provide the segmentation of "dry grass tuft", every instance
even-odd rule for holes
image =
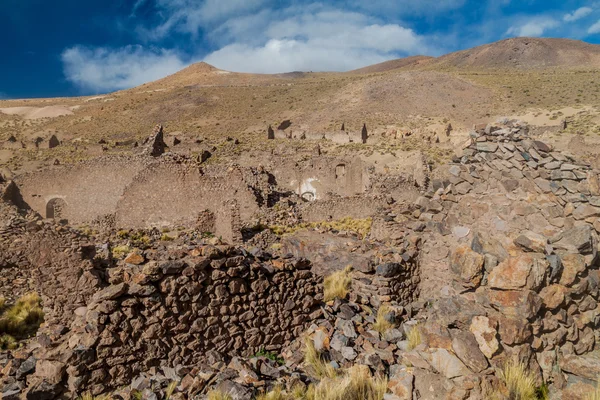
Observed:
[[[394,325],[386,319],[386,315],[392,310],[387,304],[382,304],[378,310],[377,314],[376,321],[373,325],[373,329],[378,332],[382,335],[384,335],[386,331],[394,327]]]
[[[314,387],[314,396],[310,399],[319,400],[382,400],[387,390],[387,379],[383,377],[373,377],[370,373],[368,366],[356,365],[346,371],[344,375],[333,378],[325,378]]]
[[[387,379],[382,377],[373,377],[370,372],[368,366],[355,365],[349,369],[333,376],[323,376],[318,384],[312,384],[307,388],[300,386],[293,388],[290,392],[286,392],[280,387],[276,387],[271,391],[255,398],[258,400],[382,400],[387,390]]]
[[[420,325],[415,325],[409,330],[407,334],[408,346],[408,350],[412,350],[421,344],[423,340],[422,337],[421,330],[419,326]]]
[[[0,312],[2,311],[6,302],[5,298],[1,297],[0,298]]]
[[[0,335],[0,350],[12,350],[17,349],[18,345],[16,339],[10,335],[4,334],[5,335]]]
[[[41,298],[35,293],[30,293],[20,298],[14,305],[4,311],[0,316],[0,334],[2,337],[0,347],[5,348],[14,347],[14,338],[24,338],[35,333],[43,321],[44,315],[41,306]]]
[[[587,394],[584,398],[586,400],[600,400],[600,381],[598,381],[597,385],[594,391],[592,392]]]
[[[207,400],[233,400],[231,396],[231,395],[222,392],[217,390],[211,390],[207,395]]]
[[[336,298],[344,299],[347,295],[351,285],[352,280],[351,276],[352,266],[347,266],[344,270],[338,271],[332,274],[324,279],[324,299],[326,302],[332,300]]]
[[[350,217],[346,217],[339,220],[331,221],[322,221],[318,222],[302,223],[292,226],[285,226],[277,225],[268,227],[274,234],[279,235],[292,234],[299,231],[309,229],[317,229],[354,232],[362,238],[364,238],[369,235],[372,225],[372,218],[362,219],[355,219]]]
[[[332,378],[337,376],[337,372],[331,364],[324,360],[322,356],[316,349],[313,342],[310,338],[306,338],[305,341],[304,360],[306,365],[317,378]]]
[[[516,400],[536,400],[537,396],[534,375],[527,370],[523,363],[518,363],[513,361],[509,361],[505,365],[499,376],[506,386],[509,398]]]
[[[173,394],[175,390],[178,385],[178,382],[176,381],[171,381],[165,390],[165,400],[169,400]]]

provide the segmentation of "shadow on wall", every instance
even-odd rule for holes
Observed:
[[[49,219],[62,219],[65,213],[67,207],[67,203],[64,199],[59,197],[56,197],[49,200],[46,205],[46,212],[45,217]]]

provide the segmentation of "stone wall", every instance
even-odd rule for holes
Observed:
[[[300,212],[302,221],[309,222],[317,222],[331,220],[339,220],[348,217],[356,219],[363,219],[371,217],[376,213],[379,208],[385,205],[385,200],[381,198],[375,198],[360,196],[352,196],[354,197],[339,198],[327,200],[319,200],[312,202],[303,204],[300,208]]]
[[[101,393],[107,389],[127,384],[140,373],[158,365],[172,367],[196,365],[214,351],[230,355],[251,355],[262,349],[277,351],[303,333],[309,323],[320,315],[321,281],[310,272],[310,263],[301,259],[276,259],[253,257],[232,246],[205,246],[188,250],[174,248],[166,253],[147,251],[136,261],[136,265],[123,263],[119,268],[111,271],[111,285],[96,293],[86,308],[77,311],[78,318],[72,327],[72,334],[62,345],[68,348],[60,351],[73,354],[68,371],[68,381],[72,389],[80,393],[85,388],[91,388],[93,393]]]
[[[48,212],[53,209],[53,203],[60,202],[62,210],[53,217],[66,218],[72,225],[91,221],[96,218],[108,214],[114,213],[117,203],[125,188],[137,173],[145,167],[144,159],[133,157],[108,157],[73,165],[57,166],[41,171],[18,176],[15,180],[24,202],[43,217],[52,217]]]
[[[183,164],[162,162],[151,166],[139,173],[125,189],[123,195],[116,208],[116,223],[117,227],[139,228],[168,226],[180,224],[186,226],[195,225],[199,212],[207,209],[218,215],[220,211],[228,207],[225,202],[236,199],[239,207],[239,215],[242,220],[248,220],[259,208],[259,198],[240,170],[234,169],[230,171],[209,176],[203,174],[195,164]],[[268,179],[265,173],[263,179]]]
[[[73,319],[73,311],[78,307],[86,304],[96,290],[101,287],[103,270],[95,246],[79,232],[70,228],[55,224],[51,221],[42,221],[32,214],[25,217],[16,212],[16,208],[3,204],[0,211],[3,225],[0,229],[0,281],[7,283],[0,288],[0,295],[11,301],[28,292],[35,291],[43,298],[45,319],[48,324],[60,323],[65,324]]]
[[[358,158],[349,159],[323,156],[305,161],[283,161],[273,166],[273,174],[279,187],[286,188],[308,200],[326,199],[329,193],[340,196],[351,196],[363,193],[368,179],[366,175],[364,163]]]

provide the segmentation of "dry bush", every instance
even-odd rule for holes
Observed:
[[[19,338],[28,336],[35,333],[43,321],[44,315],[41,306],[41,298],[35,293],[29,293],[20,298],[14,305],[4,311],[0,317],[0,334],[8,335]]]
[[[271,391],[255,398],[258,400],[382,400],[387,390],[387,379],[382,377],[373,377],[370,372],[368,366],[355,365],[349,369],[333,376],[327,377],[322,377],[321,381],[316,384],[312,384],[307,388],[300,386],[293,388],[290,392],[286,392],[280,387],[276,387]]]
[[[350,217],[346,217],[339,220],[331,221],[325,221],[305,223],[301,223],[296,225],[290,226],[276,225],[268,227],[274,234],[279,235],[292,234],[299,231],[309,229],[317,229],[354,232],[362,238],[364,238],[369,235],[372,225],[372,218],[360,219],[355,219]]]
[[[314,387],[314,397],[310,400],[382,400],[387,390],[387,379],[383,377],[373,377],[368,367],[361,365],[354,365],[342,375],[335,378],[325,378]]]
[[[232,400],[232,398],[230,395],[217,390],[211,390],[207,395],[207,400]]]
[[[316,349],[313,342],[310,338],[306,338],[305,341],[304,357],[304,361],[306,365],[317,378],[332,378],[338,374],[331,364],[324,360],[322,356]]]
[[[394,325],[386,319],[386,315],[391,311],[390,305],[382,304],[378,310],[377,314],[376,321],[373,325],[373,329],[378,332],[382,335],[384,335],[386,331],[394,327]]]
[[[423,340],[422,337],[421,330],[419,326],[420,325],[415,325],[409,330],[407,334],[408,346],[408,350],[412,350],[421,344]]]
[[[599,381],[594,391],[590,393],[587,394],[584,399],[587,400],[600,400],[600,381]]]
[[[504,366],[498,377],[505,383],[505,385],[510,399],[519,400],[536,400],[538,397],[536,392],[535,379],[532,373],[526,369],[525,364],[509,361]]]
[[[14,337],[10,336],[11,335],[3,334],[5,335],[0,335],[0,350],[13,350],[17,348],[18,346],[17,342]]]
[[[324,301],[330,301],[336,298],[344,299],[347,295],[352,281],[351,275],[352,267],[348,266],[343,270],[335,272],[324,279]]]

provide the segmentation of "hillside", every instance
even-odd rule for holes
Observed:
[[[581,68],[600,68],[600,46],[570,39],[536,38],[519,37],[507,39],[466,50],[453,53],[440,57],[432,64],[437,67],[449,67],[478,69],[482,68],[507,69],[540,69],[552,67]]]
[[[143,139],[157,122],[182,140],[195,141],[201,138],[206,144],[219,145],[228,137],[238,139],[246,149],[263,149],[262,139],[268,125],[277,126],[284,120],[290,120],[294,131],[333,132],[343,124],[350,130],[357,130],[364,124],[374,133],[408,131],[427,137],[440,133],[449,121],[457,131],[465,131],[475,124],[506,116],[527,116],[532,123],[556,127],[565,116],[573,120],[569,130],[582,133],[599,131],[600,83],[597,77],[600,60],[600,46],[571,40],[518,38],[506,40],[436,58],[417,56],[389,61],[345,73],[294,72],[268,75],[224,71],[205,63],[194,64],[168,77],[130,89],[99,96],[52,99],[0,100],[0,163],[18,170],[36,168],[58,160],[67,163],[109,152],[129,151],[129,147],[115,145]],[[37,148],[36,141],[48,139],[54,134],[63,144],[55,149]],[[424,144],[401,144],[437,154],[437,149]],[[108,142],[104,151],[100,141]]]
[[[378,73],[401,69],[409,67],[416,68],[426,65],[434,59],[433,57],[425,56],[411,56],[409,57],[391,60],[354,70],[347,72],[350,74],[361,74]]]

